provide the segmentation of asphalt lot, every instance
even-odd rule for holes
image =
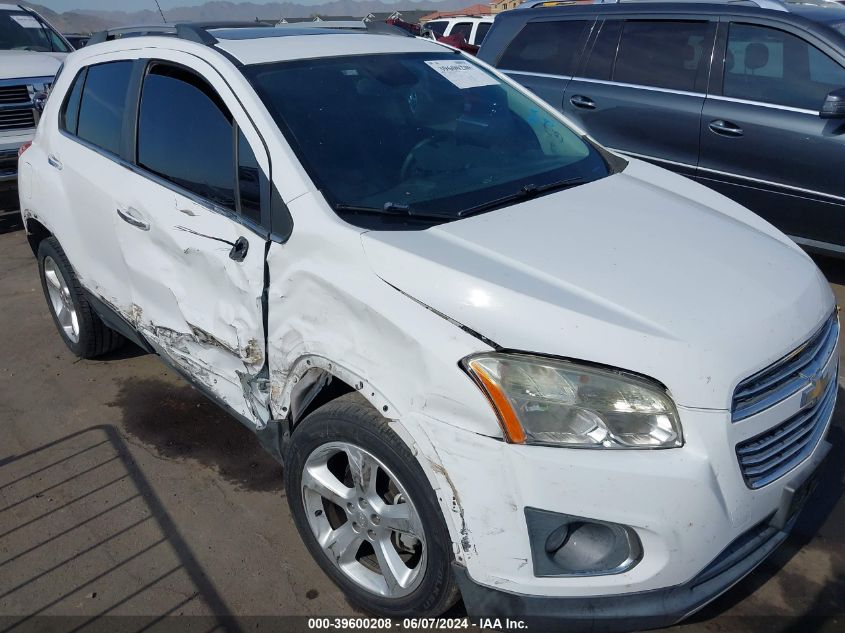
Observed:
[[[291,522],[284,497],[282,468],[263,453],[253,436],[151,356],[129,347],[102,361],[80,361],[71,356],[56,333],[41,292],[35,262],[22,231],[8,225],[0,238],[0,632],[51,629],[154,630],[175,627],[173,619],[159,620],[159,616],[178,614],[204,616],[178,620],[178,630],[292,630],[305,624],[266,616],[355,615],[355,611],[310,559]],[[845,378],[840,376],[840,402],[829,438],[835,444],[819,485],[788,543],[743,582],[676,631],[845,631]],[[845,304],[845,261],[819,259],[819,264],[829,278],[841,304]],[[97,620],[101,616],[145,616]]]

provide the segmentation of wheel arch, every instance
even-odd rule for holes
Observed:
[[[33,217],[26,217],[24,222],[27,239],[33,254],[37,255],[39,245],[44,240],[54,236],[52,232],[40,221]]]
[[[387,421],[391,429],[411,451],[433,490],[452,540],[453,553],[458,564],[465,565],[467,556],[471,556],[460,498],[429,435],[432,431],[423,429],[424,421],[412,412],[402,415],[374,385],[342,365],[317,355],[304,355],[298,359],[293,368],[287,375],[285,387],[280,389],[277,384],[273,389],[273,411],[287,420],[289,432],[293,433],[310,413],[344,395],[355,393]]]

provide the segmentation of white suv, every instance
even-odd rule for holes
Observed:
[[[422,26],[438,36],[463,35],[468,44],[480,47],[494,21],[494,16],[458,16],[431,20]]]
[[[545,628],[570,626],[578,618],[638,629],[673,622],[694,611],[742,578],[783,541],[812,484],[836,398],[838,319],[831,290],[811,259],[777,230],[729,199],[666,170],[610,153],[516,83],[459,51],[421,38],[297,29],[216,29],[181,24],[177,37],[142,37],[97,44],[69,57],[31,147],[22,156],[21,208],[52,315],[67,346],[84,359],[113,350],[126,338],[155,353],[249,428],[284,466],[288,501],[303,541],[324,570],[360,606],[386,616],[441,614],[461,593],[471,616],[519,615]]]
[[[17,179],[17,161],[19,148],[32,139],[40,114],[40,110],[64,58],[73,49],[65,39],[36,12],[26,7],[8,4],[0,4],[0,189],[14,187]]]

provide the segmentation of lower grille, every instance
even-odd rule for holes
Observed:
[[[34,112],[32,108],[23,108],[19,109],[10,109],[0,110],[0,131],[6,130],[27,129],[35,128],[36,124]]]
[[[770,525],[771,516],[764,521],[749,530],[734,541],[694,579],[694,586],[700,585],[725,572],[746,559],[762,547],[770,543],[779,533],[778,529]]]
[[[838,384],[836,378],[838,372],[834,372],[823,396],[811,407],[801,411],[778,426],[737,445],[736,451],[741,471],[748,487],[754,489],[767,485],[786,474],[807,458],[821,439],[835,407]]]
[[[27,85],[18,85],[14,86],[0,86],[0,104],[9,104],[26,103],[30,101],[30,94]]]

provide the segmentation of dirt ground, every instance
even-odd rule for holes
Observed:
[[[357,614],[311,560],[295,530],[285,505],[282,468],[264,454],[251,433],[218,409],[156,359],[131,347],[100,361],[81,361],[72,357],[56,333],[41,292],[35,262],[22,232],[9,225],[0,237],[0,631],[69,629],[135,630],[288,630],[305,627],[301,620],[285,620],[284,616]],[[840,377],[840,402],[829,438],[834,445],[818,487],[789,542],[752,575],[677,630],[701,632],[845,630],[845,378]],[[818,259],[842,305],[845,301],[845,261]],[[162,617],[176,614],[199,616],[176,620]]]

